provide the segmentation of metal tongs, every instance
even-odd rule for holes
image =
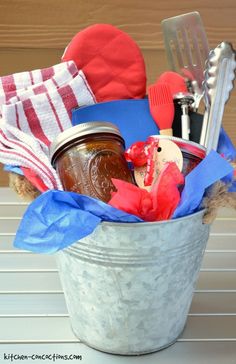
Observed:
[[[221,124],[225,105],[229,98],[230,93],[234,86],[233,82],[235,78],[235,71],[236,67],[235,52],[231,44],[227,42],[223,42],[209,53],[209,57],[206,63],[206,68],[204,73],[205,77],[203,84],[203,93],[205,104],[205,110],[202,129],[201,133],[200,144],[206,147],[208,154],[212,149],[217,150]]]

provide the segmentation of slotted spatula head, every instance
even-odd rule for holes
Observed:
[[[203,73],[205,66],[205,61],[208,59],[209,49],[207,38],[199,12],[192,12],[185,14],[162,20],[162,26],[165,46],[170,69],[179,73],[191,81],[196,81],[200,92],[202,92],[202,84],[204,77]]]

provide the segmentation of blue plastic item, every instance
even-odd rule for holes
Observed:
[[[116,125],[119,129],[125,141],[126,149],[135,142],[140,141],[144,141],[151,135],[159,134],[159,130],[150,113],[148,99],[140,99],[118,100],[99,103],[92,105],[74,109],[72,113],[72,122],[73,126],[81,123],[95,121],[101,121],[110,122]]]

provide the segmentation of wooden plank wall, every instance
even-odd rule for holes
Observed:
[[[211,47],[215,47],[220,41],[225,40],[231,41],[236,48],[236,0],[230,0],[190,0],[168,0],[144,0],[59,0],[0,0],[0,75],[4,75],[31,69],[46,67],[59,62],[64,49],[75,33],[88,26],[95,23],[111,23],[126,32],[138,43],[142,50],[145,58],[149,83],[155,80],[158,75],[168,69],[165,54],[160,23],[162,19],[192,11],[199,11],[204,23]],[[228,104],[224,119],[224,127],[236,144],[235,116],[236,112],[236,92],[234,92]],[[7,175],[0,171],[0,187],[7,184]]]

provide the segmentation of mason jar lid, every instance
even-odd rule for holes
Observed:
[[[176,143],[182,151],[183,152],[189,153],[202,159],[205,157],[206,153],[206,148],[203,146],[195,142],[172,136],[160,135],[153,135],[148,138],[149,139],[167,139],[172,141]]]
[[[123,139],[121,134],[118,128],[113,124],[109,122],[102,122],[98,121],[100,122],[88,122],[77,125],[65,130],[57,136],[50,146],[50,148],[49,153],[51,162],[57,151],[64,146],[74,140],[84,136],[88,136],[92,134],[103,133],[115,134],[116,135]]]

